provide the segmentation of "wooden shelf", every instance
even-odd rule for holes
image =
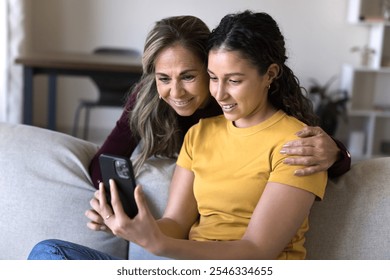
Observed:
[[[346,90],[350,99],[348,105],[348,123],[347,132],[350,137],[360,133],[364,135],[363,147],[359,149],[354,148],[356,154],[351,153],[354,160],[361,160],[376,157],[387,156],[381,152],[381,143],[384,141],[390,141],[390,34],[390,22],[385,20],[383,16],[381,0],[349,0],[348,13],[348,21],[356,25],[369,28],[369,37],[366,45],[370,48],[374,50],[374,54],[371,66],[362,66],[344,65],[342,73],[342,89]]]

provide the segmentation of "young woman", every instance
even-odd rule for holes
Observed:
[[[308,124],[312,124],[316,119],[310,105],[310,101],[303,96],[298,81],[291,70],[287,67],[284,40],[276,22],[268,14],[247,12],[224,16],[217,28],[211,33],[209,51],[208,71],[210,78],[210,92],[224,112],[221,116],[203,119],[189,130],[185,137],[177,162],[171,185],[170,197],[163,217],[157,221],[152,216],[142,194],[142,186],[136,188],[135,195],[139,210],[138,215],[132,220],[124,213],[115,184],[111,180],[112,208],[107,204],[102,183],[91,202],[94,211],[106,219],[102,221],[116,235],[139,245],[156,255],[177,259],[301,259],[305,258],[304,235],[308,228],[308,215],[315,198],[323,198],[328,174],[321,172],[306,176],[293,176],[294,167],[283,164],[286,155],[279,153],[285,142],[296,139],[295,132]],[[114,259],[109,256],[78,245],[50,239],[39,244],[31,252],[31,258],[86,259]]]

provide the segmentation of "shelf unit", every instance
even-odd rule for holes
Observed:
[[[374,52],[368,65],[362,66],[344,65],[342,71],[341,88],[347,91],[350,99],[348,105],[348,129],[349,141],[348,145],[353,158],[357,160],[389,155],[382,148],[383,143],[390,142],[390,23],[383,11],[383,0],[349,0],[348,13],[348,20],[351,24],[355,24],[369,29],[369,35],[367,46]]]

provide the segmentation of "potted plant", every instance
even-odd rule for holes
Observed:
[[[328,134],[332,136],[334,135],[337,129],[340,117],[342,117],[346,122],[347,118],[346,110],[347,112],[346,104],[348,100],[347,92],[344,90],[336,90],[330,91],[330,87],[337,78],[336,76],[332,76],[323,86],[315,79],[311,77],[310,82],[311,84],[308,91],[314,104],[314,108],[316,113],[320,119],[320,127]]]

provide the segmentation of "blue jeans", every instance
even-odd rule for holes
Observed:
[[[119,258],[114,257],[108,254],[77,244],[65,241],[54,239],[48,239],[40,242],[36,244],[28,256],[28,260],[119,260]]]

